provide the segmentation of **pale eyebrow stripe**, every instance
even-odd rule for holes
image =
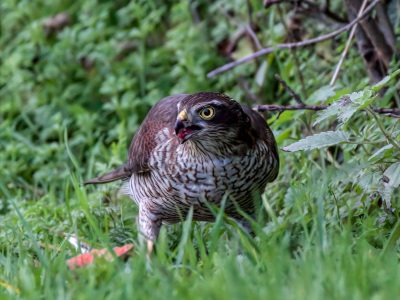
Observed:
[[[199,108],[204,107],[208,105],[211,105],[212,104],[218,107],[224,106],[217,100],[210,100],[212,101],[204,102],[200,103],[194,106],[193,107],[194,110],[198,110]]]

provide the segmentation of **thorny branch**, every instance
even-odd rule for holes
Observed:
[[[240,65],[248,62],[253,60],[258,57],[271,53],[279,49],[290,49],[307,46],[321,42],[332,38],[348,30],[370,13],[372,10],[381,0],[374,0],[364,11],[362,14],[346,25],[336,30],[324,35],[314,38],[306,40],[300,42],[288,43],[279,44],[272,47],[264,48],[258,51],[230,63],[224,65],[208,73],[207,76],[210,78],[234,68]]]
[[[281,113],[288,110],[304,110],[319,111],[327,109],[330,105],[307,105],[295,91],[277,74],[275,74],[275,77],[284,88],[287,92],[298,104],[294,105],[289,105],[267,104],[253,106],[253,110],[261,112],[277,112]],[[400,118],[400,108],[367,108],[362,111],[373,112],[384,116],[396,118]]]
[[[275,112],[273,111],[281,112],[289,110],[305,110],[318,111],[327,109],[330,106],[326,105],[306,105],[302,104],[290,105],[264,104],[266,105],[258,105],[253,107],[254,110],[261,112]],[[385,116],[397,118],[400,118],[400,109],[396,108],[373,108],[372,110],[376,113],[381,114]]]

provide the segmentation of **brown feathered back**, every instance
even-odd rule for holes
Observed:
[[[99,184],[106,183],[122,179],[129,178],[132,173],[140,173],[148,170],[148,162],[151,152],[156,145],[156,134],[162,129],[166,127],[173,128],[174,123],[177,116],[177,105],[187,94],[178,94],[163,98],[155,105],[150,110],[144,120],[138,131],[134,136],[130,145],[128,153],[128,159],[127,163],[108,173],[98,177],[85,181],[84,184]]]
[[[168,128],[170,130],[170,134],[172,135],[174,126],[177,116],[177,104],[188,95],[184,94],[179,94],[164,98],[160,101],[150,110],[138,131],[132,140],[128,154],[128,168],[131,173],[139,173],[148,171],[149,167],[148,164],[150,155],[157,144],[156,138],[158,133],[164,128]]]

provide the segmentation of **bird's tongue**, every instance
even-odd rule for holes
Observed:
[[[181,129],[177,135],[179,139],[183,139],[189,134],[192,132],[192,129],[188,128],[184,128],[182,129]]]

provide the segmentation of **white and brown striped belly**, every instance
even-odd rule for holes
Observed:
[[[193,206],[193,220],[213,221],[213,213],[209,210],[210,205],[219,207],[226,196],[225,213],[234,216],[238,216],[236,205],[246,212],[251,214],[255,206],[253,199],[254,193],[262,193],[270,177],[275,163],[269,154],[267,146],[263,143],[259,143],[252,149],[242,156],[234,156],[230,158],[205,155],[187,155],[187,153],[180,153],[179,149],[175,153],[167,155],[164,153],[170,153],[167,144],[158,150],[159,156],[155,156],[151,163],[154,168],[151,172],[140,174],[133,174],[131,180],[132,196],[139,205],[146,205],[152,213],[165,222],[172,223],[184,220],[189,208]]]

